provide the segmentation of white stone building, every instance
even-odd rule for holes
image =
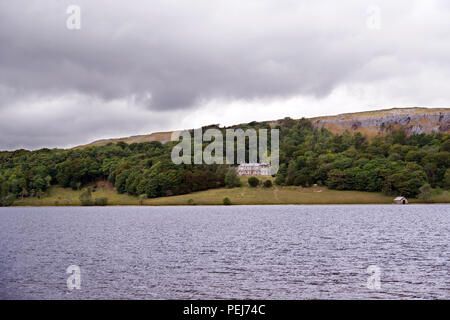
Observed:
[[[247,175],[255,176],[266,175],[270,175],[270,165],[266,163],[243,163],[238,166],[237,170],[237,174],[241,176],[249,176]]]
[[[397,197],[394,199],[394,203],[399,204],[408,204],[408,200],[404,197],[401,196]]]

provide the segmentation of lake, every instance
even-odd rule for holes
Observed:
[[[0,299],[287,299],[450,299],[450,205],[318,205],[314,206],[144,207],[60,207],[0,208]],[[72,264],[80,267],[80,289],[68,290],[66,269]],[[375,276],[381,288],[368,286],[368,278]]]

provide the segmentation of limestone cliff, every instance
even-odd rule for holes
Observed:
[[[371,136],[388,132],[397,127],[403,127],[408,134],[415,134],[437,132],[449,132],[450,128],[450,108],[435,108],[431,109],[425,108],[395,108],[393,109],[367,112],[343,114],[335,116],[319,117],[310,119],[315,127],[323,127],[335,133],[341,133],[347,130],[350,132],[359,132]]]

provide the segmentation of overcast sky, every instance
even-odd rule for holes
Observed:
[[[69,147],[99,139],[195,127],[214,123],[225,125],[260,120],[278,119],[288,116],[295,118],[395,107],[415,106],[448,107],[450,102],[450,0],[349,1],[251,0],[145,0],[122,1],[100,0],[0,0],[0,150],[22,148]],[[69,5],[78,5],[81,10],[81,29],[67,29],[67,19],[73,17],[66,12]]]

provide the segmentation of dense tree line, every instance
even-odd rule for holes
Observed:
[[[108,180],[113,184],[119,193],[127,193],[131,195],[144,195],[149,198],[181,194],[225,186],[225,168],[214,165],[174,165],[170,158],[170,152],[174,143],[161,144],[160,142],[136,143],[130,144],[120,143],[79,149],[65,150],[53,149],[55,150],[43,149],[35,151],[19,150],[11,152],[0,152],[0,205],[10,205],[14,199],[26,197],[41,197],[47,192],[51,185],[58,185],[78,190],[87,185],[99,180]]]
[[[416,197],[421,187],[428,184],[433,188],[450,189],[450,141],[449,134],[436,133],[407,136],[401,127],[392,129],[390,133],[370,139],[360,133],[353,134],[346,132],[340,135],[333,134],[327,130],[314,128],[307,119],[295,120],[286,117],[277,126],[280,131],[280,169],[276,176],[275,183],[279,185],[309,186],[314,184],[325,185],[332,189],[380,192]],[[176,165],[171,161],[170,154],[175,142],[162,143],[158,142],[134,143],[130,144],[120,143],[66,150],[56,149],[43,149],[35,151],[20,150],[0,152],[0,205],[10,205],[15,199],[27,197],[42,197],[49,189],[51,185],[59,185],[77,190],[98,180],[108,180],[113,184],[118,192],[137,196],[154,197],[176,195],[225,186],[232,187],[239,186],[240,182],[233,169],[226,165]],[[270,128],[268,123],[251,122],[243,128],[266,129]]]
[[[401,195],[409,197],[417,197],[420,187],[428,183],[434,188],[443,188],[448,189],[450,185],[450,140],[449,135],[440,133],[415,135],[407,136],[402,127],[398,127],[385,135],[379,135],[373,138],[369,139],[360,133],[351,134],[347,132],[341,135],[335,135],[324,129],[314,129],[308,120],[295,121],[287,118],[278,126],[281,131],[280,152],[280,169],[276,178],[276,184],[307,186],[314,184],[325,185],[332,189],[345,190],[355,190],[377,192],[393,195]]]

